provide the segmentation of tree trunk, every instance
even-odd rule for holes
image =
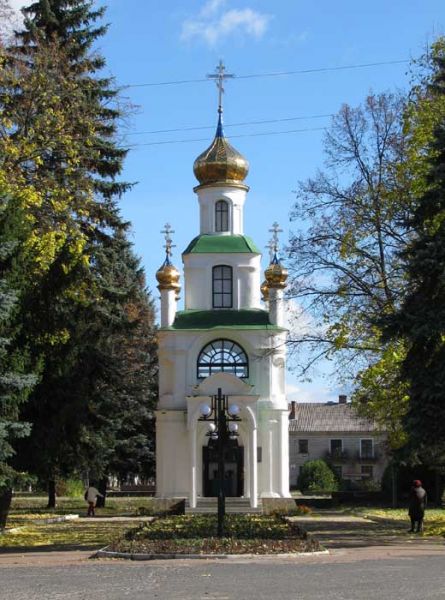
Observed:
[[[48,483],[48,502],[47,507],[48,509],[52,508],[56,508],[56,484],[55,480],[49,480]]]
[[[0,491],[0,531],[5,528],[11,504],[12,498],[12,488],[2,488]]]
[[[96,507],[101,508],[105,507],[106,499],[106,494],[108,482],[108,477],[103,477],[105,478],[101,478],[98,484],[98,490],[100,494],[102,494],[103,497],[98,496],[97,500]]]
[[[397,508],[398,502],[397,478],[397,467],[393,462],[391,469],[391,473],[392,495],[392,508]]]

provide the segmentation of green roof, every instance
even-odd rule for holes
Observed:
[[[184,254],[197,253],[253,253],[260,254],[258,249],[249,237],[241,235],[225,235],[203,234],[193,239],[183,253]]]
[[[176,313],[176,317],[172,326],[164,329],[177,330],[204,330],[225,328],[244,330],[251,329],[278,331],[283,331],[283,328],[277,326],[270,323],[268,312],[260,309],[244,310],[196,310],[180,311]]]

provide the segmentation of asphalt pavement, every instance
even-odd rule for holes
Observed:
[[[443,600],[445,596],[445,555],[443,550],[431,555],[426,554],[400,557],[361,558],[350,554],[288,559],[281,558],[220,560],[204,561],[199,560],[142,562],[104,561],[84,560],[76,563],[36,565],[5,565],[0,570],[0,596],[2,600],[121,600],[127,598],[134,600],[160,599],[165,600],[267,600],[276,598],[282,600],[374,600],[379,597],[389,600]]]

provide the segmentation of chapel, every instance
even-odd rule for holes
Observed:
[[[250,507],[256,508],[261,497],[289,497],[289,463],[288,406],[285,395],[286,339],[284,300],[287,273],[278,256],[278,225],[274,225],[270,263],[265,272],[265,281],[261,283],[261,254],[251,238],[244,234],[244,207],[249,189],[245,182],[250,164],[229,142],[223,131],[221,89],[216,133],[210,145],[194,162],[194,174],[199,184],[194,188],[199,206],[199,231],[182,254],[184,279],[181,285],[179,272],[173,263],[171,229],[166,225],[166,258],[156,274],[161,298],[161,320],[159,334],[159,400],[156,413],[156,492],[158,497],[186,497],[193,508],[201,498],[216,496],[218,489],[218,469],[214,440],[207,423],[200,418],[203,406],[209,406],[220,389],[231,406],[235,406],[239,417],[236,437],[230,440],[224,453],[225,495],[249,499]],[[184,297],[184,310],[176,310],[182,286]]]

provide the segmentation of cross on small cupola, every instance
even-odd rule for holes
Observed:
[[[171,263],[172,248],[176,247],[173,243],[172,234],[175,233],[170,224],[166,223],[163,230],[160,231],[164,236],[165,242],[164,247],[166,252],[166,256],[163,263],[156,273],[156,278],[158,282],[158,288],[161,292],[161,326],[170,326],[174,320],[175,308],[168,300],[168,298],[165,294],[172,291],[176,300],[178,300],[181,287],[179,283],[180,277],[179,270]]]
[[[268,246],[270,250],[271,257],[271,261],[274,259],[278,260],[279,242],[279,236],[278,234],[283,232],[278,223],[274,222],[271,229],[268,231],[273,234]]]
[[[173,244],[173,240],[171,236],[171,235],[175,233],[170,224],[166,223],[163,230],[162,229],[160,233],[164,235],[165,243],[163,247],[165,248],[166,254],[166,259],[169,261],[172,255],[172,248],[176,247],[177,246]]]

